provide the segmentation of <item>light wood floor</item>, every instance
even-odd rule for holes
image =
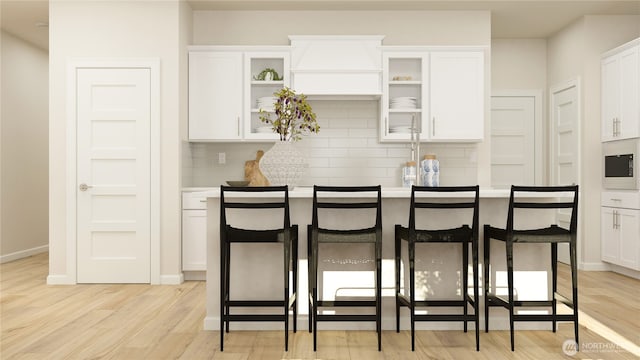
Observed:
[[[409,332],[383,331],[383,352],[377,352],[375,332],[364,331],[319,331],[319,348],[315,354],[312,350],[312,336],[304,329],[290,336],[290,352],[283,351],[283,335],[281,331],[235,331],[226,336],[224,353],[219,352],[219,332],[202,330],[205,313],[205,282],[186,282],[179,286],[109,285],[47,286],[48,254],[36,256],[0,265],[0,325],[1,331],[0,358],[9,359],[287,359],[567,359],[562,350],[563,341],[573,339],[572,324],[560,324],[557,334],[550,331],[516,331],[516,352],[509,351],[509,332],[503,331],[481,332],[481,352],[474,351],[474,332],[448,331],[417,331],[416,351],[411,353]],[[580,272],[580,307],[583,313],[580,330],[581,343],[590,346],[571,358],[576,359],[639,359],[636,355],[619,348],[603,350],[602,346],[612,346],[620,336],[625,337],[632,351],[640,344],[640,281],[607,272]]]

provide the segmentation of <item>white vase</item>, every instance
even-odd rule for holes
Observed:
[[[306,160],[303,153],[299,151],[293,142],[285,141],[277,141],[273,147],[264,153],[259,163],[260,170],[272,186],[288,185],[292,188],[297,185],[304,174],[306,166]]]

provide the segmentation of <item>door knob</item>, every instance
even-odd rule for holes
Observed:
[[[90,188],[91,188],[93,187],[84,183],[83,183],[79,185],[79,190],[81,191],[85,191],[89,189]]]

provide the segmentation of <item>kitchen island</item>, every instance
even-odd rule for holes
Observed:
[[[325,299],[354,296],[368,296],[373,294],[374,278],[374,263],[370,244],[347,245],[323,244],[319,266],[319,291]],[[280,244],[245,244],[233,248],[231,264],[231,293],[234,298],[253,299],[258,293],[263,299],[265,293],[276,299],[282,295],[282,248]],[[459,244],[430,244],[416,248],[416,292],[416,298],[460,297],[461,256]],[[383,298],[382,317],[384,330],[395,329],[394,264],[394,227],[397,223],[407,227],[409,211],[410,188],[382,188],[383,235],[382,290]],[[515,247],[515,287],[519,298],[535,300],[546,299],[550,296],[550,246],[542,244],[527,244],[525,248]],[[207,191],[207,280],[205,330],[219,330],[219,246],[220,192],[218,187]],[[297,187],[289,192],[292,224],[299,224],[298,330],[306,331],[308,310],[307,257],[307,226],[311,220],[313,189],[309,187]],[[480,193],[480,242],[479,246],[480,272],[480,292],[482,298],[482,225],[487,224],[503,228],[506,224],[509,196],[509,189],[481,188]],[[491,258],[491,284],[506,292],[506,263],[503,243],[493,242]],[[279,213],[272,219],[251,217],[235,220],[234,225],[252,228],[268,227],[283,214]],[[529,227],[545,226],[554,220],[555,214],[541,216],[516,218],[516,226]],[[374,324],[358,323],[321,323],[318,329],[374,329]],[[231,323],[232,329],[280,329],[282,323]],[[491,329],[508,329],[508,313],[494,310],[491,315]],[[417,329],[462,329],[462,323],[417,323]],[[438,214],[438,223],[448,226],[470,221],[470,215],[462,213],[462,219]],[[457,195],[437,193],[432,196],[448,201],[472,196],[472,192]],[[523,325],[531,329],[550,329],[550,324],[531,322]],[[402,315],[401,328],[408,328],[408,317]],[[264,197],[270,195],[246,193],[239,196]],[[483,324],[483,299],[480,299],[480,317]],[[530,193],[530,198],[544,198],[541,194]],[[351,224],[355,219],[338,219],[346,224]],[[468,292],[473,290],[471,270]],[[403,248],[403,259],[407,252]]]

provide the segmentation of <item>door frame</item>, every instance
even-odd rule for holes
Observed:
[[[545,169],[545,158],[543,150],[546,148],[546,140],[544,136],[545,130],[543,114],[543,90],[537,89],[506,89],[504,90],[496,90],[491,92],[491,98],[496,97],[533,97],[535,102],[534,107],[534,181],[536,185],[544,185],[546,176]]]
[[[76,200],[77,188],[77,100],[76,96],[77,88],[77,70],[82,69],[150,69],[150,75],[150,212],[150,284],[160,284],[160,161],[160,58],[77,58],[68,60],[67,67],[67,105],[66,176],[66,271],[69,282],[73,284],[77,284],[77,204]]]

